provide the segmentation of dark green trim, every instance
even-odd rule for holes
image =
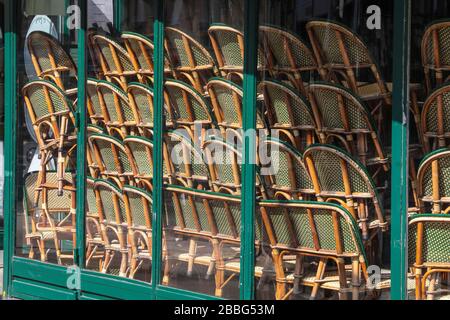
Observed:
[[[12,277],[18,277],[24,279],[29,279],[40,283],[67,288],[67,282],[68,276],[66,267],[54,264],[42,262],[37,260],[33,260],[26,258],[19,257],[15,256],[12,262]]]
[[[423,159],[421,161],[419,165],[419,168],[429,159],[441,153],[445,153],[450,151],[450,148],[448,147],[444,148],[441,148],[437,150],[435,150],[425,155]]]
[[[409,53],[411,40],[411,27],[410,23],[411,11],[411,0],[394,0],[394,23],[393,74],[392,142],[391,209],[391,300],[407,300],[407,281],[408,261],[407,257],[408,231],[408,157],[409,131],[409,103],[410,57]]]
[[[162,236],[163,186],[163,147],[164,114],[163,86],[164,84],[164,0],[156,0],[155,5],[154,36],[154,115],[153,121],[154,125],[153,170],[153,182],[154,186],[153,193],[152,220],[152,287],[154,291],[161,282]]]
[[[76,241],[74,253],[74,263],[81,267],[85,267],[85,238],[86,224],[85,226],[86,192],[87,185],[86,178],[87,174],[86,153],[87,127],[87,94],[86,90],[87,86],[87,70],[88,66],[87,55],[87,0],[79,0],[80,12],[80,27],[77,31],[78,39],[78,73],[77,109],[76,111],[78,120],[77,147],[77,164],[76,195],[77,200],[76,213]]]
[[[120,33],[122,29],[123,6],[124,4],[122,0],[114,0],[113,3],[113,24],[115,31],[116,31]]]
[[[132,86],[138,87],[147,91],[153,95],[154,94],[154,90],[150,86],[137,82],[131,82],[128,84],[128,88],[130,88]]]
[[[20,299],[33,300],[76,300],[76,292],[43,284],[35,281],[22,279],[19,278],[12,281],[12,286],[11,290],[12,296]]]
[[[256,190],[255,186],[256,180],[256,152],[255,148],[256,144],[256,137],[245,133],[250,131],[254,132],[256,127],[257,111],[257,74],[258,38],[258,23],[259,1],[250,0],[246,0],[244,6],[244,13],[245,17],[244,28],[244,48],[243,115],[243,126],[244,134],[242,175],[241,234],[241,246],[240,261],[241,265],[240,280],[240,296],[241,300],[252,300],[254,297],[254,277],[255,255],[254,241],[255,237],[255,198]]]
[[[156,300],[224,300],[224,299],[213,296],[208,295],[189,291],[181,289],[164,286],[157,286],[156,290],[156,294],[155,296]]]
[[[4,155],[5,166],[4,209],[4,244],[3,295],[9,296],[11,292],[12,255],[14,255],[16,198],[17,192],[16,184],[17,144],[17,40],[17,24],[18,10],[17,1],[10,0],[6,0],[4,13],[5,25],[5,48],[4,52],[5,70],[5,95],[4,99],[5,113],[5,131],[5,142]]]

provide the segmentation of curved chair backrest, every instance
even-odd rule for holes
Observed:
[[[186,182],[188,186],[192,187],[194,182],[195,181],[208,183],[209,179],[208,168],[201,152],[193,143],[190,137],[186,134],[174,131],[168,131],[165,135],[165,145],[167,148],[165,162],[170,165],[172,175],[177,178],[180,178]]]
[[[294,252],[326,257],[345,258],[356,258],[367,267],[368,266],[364,248],[357,223],[348,210],[341,206],[329,203],[319,202],[295,201],[276,201],[271,200],[258,202],[259,210],[256,211],[262,215],[262,219],[272,247]]]
[[[379,227],[385,228],[386,226],[384,215],[376,189],[376,187],[367,170],[359,161],[343,150],[331,145],[312,145],[305,150],[304,157],[306,163],[316,191],[318,199],[333,198],[345,199],[348,210],[353,214],[354,218],[363,220],[363,233],[364,239],[367,235],[368,229],[368,223],[378,220]],[[354,209],[354,204],[364,205],[368,199],[373,205],[374,211],[371,210],[370,216],[367,216],[366,208],[363,210],[358,209],[358,217]]]
[[[288,31],[275,26],[264,25],[259,27],[260,37],[263,44],[263,49],[266,54],[267,64],[268,70],[275,76],[281,74],[285,74],[293,85],[301,92],[306,95],[306,87],[303,82],[302,73],[318,71],[318,66],[312,51],[298,36]]]
[[[90,173],[92,177],[97,178],[98,176],[98,172],[99,168],[97,162],[96,164],[96,160],[94,152],[91,146],[88,142],[86,146],[87,150],[86,152],[87,162],[89,167]],[[103,128],[99,126],[91,124],[90,123],[87,127],[87,131],[88,137],[94,134],[104,134],[105,132]]]
[[[39,31],[32,31],[27,38],[27,44],[36,73],[39,78],[51,78],[61,89],[65,90],[63,82],[62,74],[67,73],[72,77],[76,77],[77,69],[71,57],[64,49],[58,40],[49,34]]]
[[[166,105],[169,107],[174,118],[175,123],[180,126],[190,126],[193,131],[194,129],[194,123],[200,123],[205,126],[210,127],[214,121],[213,118],[212,112],[207,102],[200,93],[191,86],[183,82],[176,80],[167,80],[164,85],[166,96]]]
[[[207,86],[215,116],[218,122],[219,126],[235,128],[242,128],[242,107],[243,91],[241,87],[227,80],[219,78],[213,78],[208,82]]]
[[[148,86],[138,83],[130,83],[127,90],[129,103],[134,112],[137,116],[136,120],[138,128],[140,128],[143,134],[147,131],[149,131],[150,136],[153,129],[154,112],[153,99],[153,90]]]
[[[280,82],[271,80],[265,80],[260,82],[259,87],[259,91],[263,94],[265,110],[267,113],[268,122],[271,129],[278,129],[283,133],[289,135],[290,142],[298,148],[303,149],[314,142],[316,126],[312,109],[310,104],[306,98],[290,87]]]
[[[450,149],[448,148],[437,150],[427,155],[422,161],[418,170],[417,179],[417,191],[421,208],[421,212],[428,212],[429,208],[425,208],[425,204],[431,205],[432,213],[450,213],[450,186],[448,182],[450,178]]]
[[[422,64],[424,69],[427,91],[429,94],[432,90],[448,80],[450,69],[450,53],[448,40],[450,35],[450,20],[434,21],[427,27],[422,38],[421,49]]]
[[[449,145],[450,141],[450,105],[448,102],[450,98],[450,85],[446,84],[433,91],[427,98],[422,109],[421,125],[424,138],[425,149],[428,153],[434,149],[445,147]]]
[[[430,270],[437,269],[437,271],[445,269],[450,270],[450,252],[448,249],[448,240],[450,237],[450,215],[446,214],[415,214],[410,217],[408,232],[408,240],[409,266],[421,269],[426,269]],[[427,278],[422,281],[426,282]]]
[[[94,185],[94,189],[99,199],[99,215],[101,222],[111,225],[120,225],[126,221],[126,211],[121,190],[117,186],[110,182],[106,180],[100,179],[96,179]]]
[[[73,110],[66,96],[62,90],[53,83],[45,80],[36,80],[28,83],[22,88],[22,94],[24,97],[28,113],[32,122],[39,143],[42,147],[44,145],[42,133],[48,133],[48,131],[44,132],[40,132],[43,130],[51,130],[54,139],[59,139],[61,131],[62,118],[69,120],[72,130],[75,123]],[[67,134],[71,127],[67,125],[63,134]]]
[[[133,186],[125,185],[122,191],[126,209],[128,213],[126,218],[132,221],[128,221],[128,226],[132,228],[144,228],[148,231],[150,231],[152,227],[152,196],[147,191]]]
[[[35,203],[36,193],[37,184],[38,184],[39,171],[27,173],[24,178],[23,193],[24,220],[25,234],[27,235],[36,232],[36,221],[35,219],[36,215],[36,211],[40,209],[42,204],[41,197],[38,197],[38,201],[39,202]]]
[[[186,77],[191,83],[193,87],[200,92],[204,92],[204,86],[208,78],[215,73],[215,63],[208,51],[196,40],[194,38],[178,29],[173,27],[165,27],[165,47],[172,69],[178,77]]]
[[[140,179],[151,180],[153,177],[153,142],[147,138],[136,136],[127,136],[123,141],[131,166],[132,166],[135,179]],[[166,175],[167,174],[166,163],[163,166],[163,174]],[[152,189],[150,184],[150,189]]]
[[[104,35],[96,34],[92,36],[95,53],[102,69],[104,75],[108,81],[116,81],[123,89],[127,89],[127,77],[131,77],[137,75],[127,51],[116,41],[108,36]]]
[[[88,78],[87,83],[86,89],[87,95],[87,108],[91,123],[96,124],[104,123],[104,117],[102,112],[102,108],[97,90],[98,80],[92,78]]]
[[[104,120],[109,132],[111,133],[113,128],[121,128],[123,135],[128,131],[124,128],[127,126],[136,126],[136,116],[133,110],[130,106],[127,94],[121,89],[112,83],[105,81],[99,81],[97,84],[97,89],[102,107]]]
[[[105,177],[118,177],[122,182],[125,176],[132,177],[133,173],[130,161],[123,145],[121,141],[111,136],[103,134],[92,134],[88,139],[95,156],[96,162],[99,167],[100,174]]]
[[[88,176],[86,179],[87,188],[86,189],[86,209],[87,215],[92,216],[98,216],[97,202],[96,195],[94,189],[95,182],[95,178]]]
[[[281,196],[288,198],[302,199],[306,195],[314,195],[315,192],[313,184],[303,160],[302,156],[299,152],[289,145],[280,140],[272,138],[268,138],[260,142],[258,155],[260,168],[260,172],[262,176],[267,176],[270,184],[268,187],[274,191],[274,198],[277,198],[277,193]]]
[[[355,34],[352,30],[345,26],[336,22],[318,20],[308,22],[306,27],[319,67],[323,79],[329,78],[328,72],[344,74],[345,71],[345,80],[346,84],[353,92],[358,93],[358,81],[356,76],[363,73],[354,71],[363,69],[369,69],[373,76],[373,81],[377,86],[377,95],[386,99],[390,94],[386,85],[382,78],[377,66],[373,58],[366,45],[359,36]]]

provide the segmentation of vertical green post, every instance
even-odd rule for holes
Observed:
[[[243,104],[243,120],[244,140],[242,174],[242,202],[241,209],[242,213],[241,230],[241,253],[240,260],[241,264],[240,283],[240,296],[241,300],[251,300],[254,296],[254,267],[255,211],[255,179],[256,169],[255,165],[256,159],[255,149],[256,143],[256,137],[249,132],[255,132],[256,122],[256,102],[257,94],[256,90],[257,78],[258,16],[259,1],[249,0],[245,0],[244,44],[244,80],[243,87],[244,91]]]
[[[394,27],[393,78],[392,142],[392,154],[391,229],[391,299],[396,300],[405,300],[407,297],[407,245],[408,215],[408,168],[409,120],[409,99],[410,53],[411,30],[410,23],[410,0],[394,0]]]
[[[4,50],[5,72],[5,95],[4,99],[5,113],[5,145],[4,150],[5,172],[4,203],[4,258],[3,262],[4,266],[3,275],[3,296],[9,295],[11,286],[12,274],[12,258],[14,254],[15,226],[15,218],[17,194],[16,186],[17,138],[17,44],[17,31],[16,27],[17,7],[17,1],[13,0],[6,0],[4,13],[5,15],[5,46]]]
[[[121,0],[114,0],[113,5],[113,24],[114,28],[117,32],[121,32],[122,28],[123,8],[123,1]]]
[[[86,188],[86,129],[86,109],[87,63],[87,37],[86,33],[87,27],[87,0],[79,0],[78,3],[80,7],[80,24],[77,31],[78,37],[78,79],[77,108],[76,113],[78,134],[77,132],[77,164],[76,195],[77,199],[76,218],[76,238],[75,261],[80,267],[84,267],[85,263],[85,210]]]
[[[162,144],[164,126],[163,113],[163,92],[164,70],[164,0],[157,0],[155,6],[154,37],[154,109],[153,160],[154,166],[153,179],[154,183],[153,196],[152,225],[152,286],[154,290],[161,281],[162,236],[163,189],[163,167]]]

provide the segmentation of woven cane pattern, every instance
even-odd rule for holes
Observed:
[[[237,108],[241,108],[242,102],[242,96],[238,94],[239,106],[236,106],[233,98],[233,94],[237,94],[236,92],[224,84],[224,85],[215,82],[208,85],[213,90],[215,95],[217,99],[218,104],[223,115],[223,119],[225,123],[230,124],[240,124]]]
[[[450,157],[449,153],[447,149],[441,149],[443,150],[436,151],[427,156],[420,166],[419,171],[419,176],[423,178],[418,181],[421,185],[420,189],[422,190],[423,194],[421,194],[424,198],[430,201],[433,199],[433,174],[434,176],[432,166],[433,162],[437,161],[438,171],[437,175],[439,178],[439,188],[438,193],[440,198],[450,197],[450,184],[447,182],[450,181]]]
[[[241,51],[238,40],[239,35],[231,31],[225,30],[215,29],[214,32],[215,37],[221,50],[225,66],[243,66],[243,58],[241,54]]]
[[[151,142],[141,143],[137,141],[125,140],[124,144],[128,147],[132,154],[134,162],[137,168],[139,175],[152,176],[153,172],[152,160],[153,150],[151,146]]]
[[[103,117],[102,112],[100,101],[97,90],[97,81],[88,80],[86,89],[87,93],[87,98],[94,112],[95,113],[90,116],[98,118]]]
[[[37,119],[43,118],[59,112],[69,111],[68,106],[66,102],[62,96],[53,86],[44,84],[40,82],[32,83],[27,85],[24,93],[29,99],[31,103],[32,107]],[[48,105],[46,98],[46,92],[47,90],[51,105]]]
[[[438,100],[441,96],[442,100],[443,112],[443,126],[446,133],[450,132],[450,95],[449,88],[450,87],[446,86],[441,88],[430,97],[430,99],[425,102],[424,113],[423,111],[422,115],[425,119],[427,127],[426,128],[426,132],[436,135],[438,134],[438,125],[439,121],[438,116]]]
[[[195,207],[196,212],[198,216],[198,220],[201,227],[201,231],[209,232],[211,231],[210,226],[210,224],[208,220],[207,210],[203,200],[201,197],[193,195],[195,196],[192,197],[192,201]]]
[[[435,56],[434,51],[438,49],[440,62],[441,67],[442,65],[449,66],[450,64],[450,51],[448,45],[450,38],[450,27],[448,23],[437,23],[436,25],[432,25],[426,30],[425,34],[425,38],[423,39],[423,43],[426,54],[423,58],[425,59],[425,63],[431,66],[437,66],[437,62],[435,60]],[[435,48],[433,41],[433,34],[435,30],[437,33],[437,43],[439,47]]]
[[[94,189],[94,181],[91,177],[87,177],[86,181],[87,185],[86,194],[86,203],[87,207],[86,209],[89,214],[93,214],[97,215],[98,213],[97,206],[96,197]]]
[[[95,35],[93,38],[100,51],[104,58],[106,63],[107,63],[109,72],[117,72],[120,70],[117,68],[121,67],[123,71],[134,71],[134,68],[127,53],[125,49],[120,46],[117,42],[111,39],[107,38],[103,36]],[[117,66],[114,60],[113,55],[113,49],[119,60],[120,66]]]
[[[107,223],[115,223],[116,221],[115,209],[114,204],[114,199],[113,201],[114,194],[111,190],[111,189],[102,185],[100,186],[96,186],[97,191],[98,190],[104,216],[105,219]]]
[[[146,223],[144,206],[143,200],[149,202],[146,200],[141,196],[137,193],[132,192],[128,191],[126,194],[129,202],[132,220],[134,226],[146,226]],[[149,208],[151,209],[151,205]]]

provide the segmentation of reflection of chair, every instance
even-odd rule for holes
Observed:
[[[427,152],[450,145],[450,89],[450,85],[446,84],[433,91],[427,98],[422,109],[421,130],[423,132],[423,136],[425,151]]]
[[[220,72],[222,77],[226,77],[229,80],[234,80],[233,77],[237,75],[239,81],[243,81],[244,49],[244,36],[242,32],[224,24],[212,24],[208,30],[208,32],[211,42],[218,64]],[[263,55],[259,47],[258,54],[258,69],[261,70],[264,64]]]
[[[88,167],[90,174],[93,178],[98,178],[99,171],[99,167],[96,161],[94,152],[91,148],[91,146],[88,142],[86,145],[86,155]],[[89,124],[87,127],[87,131],[88,137],[93,134],[105,134],[104,130],[100,127],[95,125]]]
[[[133,170],[133,178],[139,186],[151,192],[153,188],[153,145],[152,141],[146,138],[137,136],[127,136],[123,141],[124,146],[131,166]],[[167,175],[166,162],[163,165],[163,175],[167,180]]]
[[[136,77],[137,73],[134,68],[127,51],[117,42],[111,38],[105,35],[96,34],[92,36],[93,44],[97,60],[99,61],[104,77],[109,81],[115,81],[122,89],[126,90],[129,80]]]
[[[316,139],[316,126],[313,113],[310,105],[306,98],[298,93],[294,90],[280,82],[266,80],[259,83],[259,88],[264,98],[264,104],[269,126],[272,136],[276,130],[281,137],[286,137],[289,142],[301,151],[309,145],[314,143]]]
[[[316,194],[319,200],[336,201],[349,210],[353,217],[361,225],[363,240],[369,240],[369,237],[378,234],[375,232],[369,233],[370,229],[379,230],[377,229],[385,230],[387,227],[384,216],[379,197],[374,183],[364,166],[357,160],[353,158],[343,150],[331,145],[312,145],[305,150],[304,157],[306,163],[316,191]]]
[[[321,143],[332,143],[335,138],[338,145],[342,145],[348,152],[357,157],[365,166],[376,165],[382,167],[385,171],[389,171],[389,165],[370,112],[366,107],[365,103],[350,91],[343,87],[329,83],[317,83],[309,86],[309,92],[310,100],[318,128]],[[369,143],[374,146],[370,147]]]
[[[175,181],[181,182],[182,185],[195,188],[202,186],[204,188],[210,189],[210,180],[207,166],[203,157],[200,145],[195,145],[187,133],[183,134],[178,131],[169,131],[164,134],[164,161],[168,167],[170,174],[170,180],[172,184]]]
[[[110,266],[113,259],[116,254],[120,254],[121,260],[119,271],[119,276],[126,276],[128,256],[126,220],[126,211],[123,199],[122,192],[113,184],[106,180],[96,179],[94,185],[96,196],[99,199],[98,204],[98,211],[101,224],[102,234],[103,240],[105,244],[105,257],[101,272],[106,273],[111,272]]]
[[[123,187],[123,196],[125,207],[127,213],[128,237],[131,250],[129,277],[133,278],[138,270],[142,268],[143,260],[151,261],[152,256],[152,226],[151,222],[152,216],[152,196],[144,190],[127,185]]]
[[[64,90],[67,83],[64,78],[66,74],[70,81],[76,78],[77,69],[70,55],[64,50],[59,41],[49,34],[39,31],[32,31],[28,37],[27,44],[36,73],[38,77],[43,79],[47,78],[50,79],[56,83],[58,87]],[[72,85],[76,85],[74,82]]]
[[[98,165],[100,176],[105,179],[112,179],[120,186],[133,180],[133,171],[129,159],[122,142],[115,138],[104,134],[93,134],[89,136],[88,140],[94,155],[96,164]]]
[[[100,81],[96,84],[105,125],[109,134],[122,138],[130,133],[134,133],[136,130],[136,117],[132,108],[130,107],[127,94],[122,90],[120,88],[109,82],[104,81]]]
[[[414,270],[416,287],[415,291],[417,300],[427,299],[432,300],[437,296],[448,301],[449,293],[448,283],[443,279],[450,274],[450,251],[448,245],[450,237],[450,215],[446,214],[415,214],[411,216],[409,224],[408,244],[409,258],[409,264]]]
[[[135,116],[135,120],[137,129],[139,135],[151,138],[153,135],[154,108],[153,107],[153,90],[146,85],[138,83],[130,83],[127,90],[128,92],[128,96],[129,104],[132,109]]]
[[[153,59],[154,49],[154,45],[152,41],[146,37],[144,35],[132,32],[123,32],[121,37],[127,50],[137,75],[139,82],[146,84],[146,83],[153,84],[154,72],[154,63]],[[170,66],[166,57],[165,62],[165,66],[164,70],[165,74],[170,75],[171,73]]]
[[[87,81],[86,94],[87,92],[87,108],[88,114],[92,124],[97,125],[104,126],[104,117],[102,112],[102,108],[97,90],[98,80],[90,78]]]
[[[102,261],[104,257],[104,249],[105,243],[102,234],[100,219],[98,211],[96,194],[94,188],[95,182],[95,178],[87,176],[86,181],[86,186],[87,184],[86,193],[86,266],[89,266],[91,261],[95,259],[99,260],[99,268],[101,265]]]
[[[318,71],[318,67],[313,54],[306,44],[294,34],[286,30],[273,26],[259,26],[260,37],[267,61],[267,69],[276,79],[281,80],[285,77],[298,90],[304,95],[307,96],[307,85],[306,81],[310,80],[314,73]]]
[[[259,150],[264,152],[258,152],[261,175],[265,179],[269,198],[276,199],[308,199],[315,195],[315,190],[301,154],[292,147],[284,142],[274,138],[268,138],[260,142]]]
[[[66,96],[62,90],[52,83],[45,80],[39,80],[30,82],[23,87],[22,92],[35,134],[38,140],[39,150],[41,178],[45,178],[46,173],[46,169],[52,159],[56,160],[58,180],[57,182],[59,193],[61,193],[65,183],[63,178],[65,169],[69,160],[76,142],[76,134],[74,113],[70,104]]]
[[[177,79],[187,79],[196,90],[202,93],[205,92],[205,86],[207,81],[211,76],[216,75],[215,65],[214,61],[207,50],[197,41],[187,34],[178,29],[171,27],[165,27],[165,47],[170,63],[172,69]]]
[[[450,21],[437,21],[430,24],[425,31],[422,40],[421,49],[422,63],[424,71],[427,93],[430,94],[433,89],[445,82],[449,81],[450,69],[450,55],[448,39],[450,35]]]
[[[429,212],[436,213],[450,213],[450,149],[446,148],[435,151],[427,155],[421,162],[418,172],[418,179],[417,190],[419,201],[419,213]]]
[[[367,272],[368,262],[357,224],[352,215],[344,208],[334,204],[315,202],[291,201],[263,201],[258,203],[259,207],[258,213],[262,215],[262,220],[268,236],[272,250],[272,256],[275,267],[277,288],[276,293],[276,299],[287,299],[301,285],[312,286],[311,299],[316,298],[319,289],[337,290],[341,299],[347,299],[346,291],[352,293],[352,299],[357,300],[362,289],[362,281],[370,289],[380,289],[389,287],[389,281],[381,282],[374,288],[368,286],[369,276]],[[319,259],[316,273],[311,275],[304,272],[304,256],[314,257]],[[295,271],[286,273],[285,258],[289,255],[296,255]],[[337,266],[337,272],[326,272],[328,260],[335,262]],[[346,270],[346,261],[351,262],[351,273]],[[287,292],[286,283],[291,283],[295,286]]]
[[[164,85],[166,104],[170,110],[170,113],[173,117],[174,124],[178,127],[185,128],[189,133],[193,140],[195,132],[199,138],[203,141],[204,137],[204,133],[213,126],[214,119],[211,109],[208,103],[199,92],[189,85],[177,80],[167,80]],[[196,126],[199,129],[197,133]]]

